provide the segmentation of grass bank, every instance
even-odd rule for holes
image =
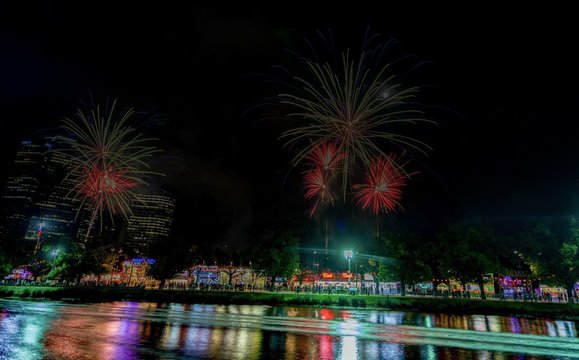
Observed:
[[[295,306],[314,306],[352,308],[364,308],[457,314],[505,315],[543,317],[579,320],[579,304],[543,303],[466,299],[449,299],[433,298],[386,296],[307,294],[256,292],[179,291],[171,290],[147,290],[136,288],[75,287],[0,286],[0,298],[12,298],[43,299],[86,302],[97,302],[127,300],[161,302],[196,303],[215,304],[260,304],[278,306],[288,305]]]

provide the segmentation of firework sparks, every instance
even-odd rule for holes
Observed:
[[[386,212],[394,212],[397,207],[401,207],[399,202],[402,195],[402,189],[406,184],[406,180],[411,174],[406,174],[396,165],[393,157],[387,158],[379,158],[372,163],[367,171],[366,182],[363,184],[355,185],[357,204],[362,206],[362,210],[371,207],[373,213],[377,214],[382,210]]]
[[[304,197],[308,200],[315,198],[315,202],[310,212],[310,216],[314,215],[319,205],[324,204],[333,203],[333,197],[330,191],[330,184],[331,176],[329,172],[325,171],[319,167],[317,167],[305,173],[304,177],[305,191]]]
[[[339,150],[338,146],[334,143],[322,143],[314,148],[310,154],[306,157],[315,165],[326,171],[333,171],[337,170],[340,163],[345,157],[343,153]]]
[[[109,208],[114,212],[127,207],[130,200],[127,195],[131,188],[137,186],[137,183],[125,177],[125,171],[115,171],[111,168],[104,170],[96,167],[91,169],[84,169],[85,174],[84,178],[86,181],[80,189],[80,193],[93,200],[97,207],[105,208]]]
[[[342,54],[340,68],[324,63],[308,60],[305,65],[311,76],[311,81],[296,76],[292,78],[297,84],[295,93],[279,94],[281,103],[287,104],[295,110],[287,116],[299,121],[297,126],[282,133],[280,139],[285,141],[284,146],[308,143],[297,152],[293,160],[294,165],[298,165],[305,159],[316,157],[316,149],[321,149],[324,144],[335,144],[339,152],[343,154],[342,169],[342,191],[345,200],[348,184],[348,178],[354,165],[359,162],[366,166],[370,165],[372,159],[386,156],[382,149],[387,145],[416,150],[423,153],[430,148],[420,141],[397,131],[397,125],[414,124],[421,122],[433,122],[424,118],[422,112],[410,107],[410,102],[417,96],[418,88],[414,87],[404,88],[396,82],[395,77],[388,75],[389,65],[377,68],[373,67],[375,54],[381,52],[379,47],[376,51],[363,50],[358,61],[350,60],[349,50]]]
[[[110,107],[101,108],[98,104],[93,110],[85,113],[79,109],[74,119],[64,118],[62,127],[67,135],[58,139],[61,145],[56,151],[62,153],[68,160],[70,171],[67,177],[75,184],[70,193],[82,200],[81,207],[88,201],[94,206],[84,242],[86,242],[98,214],[102,220],[103,212],[107,211],[112,218],[113,213],[120,213],[126,218],[130,213],[130,205],[135,200],[137,187],[147,185],[147,178],[156,173],[151,171],[147,161],[158,150],[148,144],[152,139],[145,138],[131,124],[135,114],[133,109],[116,111],[116,99]]]
[[[340,163],[344,159],[344,154],[340,152],[336,144],[332,143],[324,143],[314,148],[312,152],[308,157],[313,168],[305,173],[304,178],[305,192],[304,196],[306,200],[316,198],[315,202],[310,212],[310,217],[312,217],[318,208],[318,204],[333,204],[334,198],[330,189],[330,183],[334,176],[335,172],[339,169]]]

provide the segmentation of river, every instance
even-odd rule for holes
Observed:
[[[275,307],[259,305],[192,305],[172,303],[164,304],[141,302],[116,302],[89,304],[72,304],[63,302],[31,301],[0,299],[0,359],[116,359],[313,359],[317,360],[346,359],[579,359],[579,322],[548,319],[474,315],[455,315],[390,311],[338,309],[306,307]]]

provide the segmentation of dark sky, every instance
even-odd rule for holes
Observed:
[[[422,99],[439,125],[425,132],[424,140],[435,149],[415,166],[422,174],[411,183],[403,201],[405,210],[394,217],[412,223],[435,224],[448,218],[479,215],[500,222],[515,222],[530,216],[560,216],[579,211],[579,142],[576,110],[579,105],[577,35],[572,9],[481,7],[399,7],[368,5],[316,7],[274,3],[263,8],[253,5],[220,6],[162,2],[146,5],[136,2],[132,6],[95,1],[91,4],[49,4],[3,9],[0,16],[0,100],[2,125],[0,165],[8,168],[14,156],[16,144],[39,130],[58,126],[60,117],[69,115],[92,94],[95,99],[118,97],[121,104],[159,114],[166,119],[153,130],[165,152],[166,181],[177,195],[180,227],[205,243],[248,243],[260,227],[276,218],[280,222],[300,223],[312,239],[316,222],[308,222],[295,171],[289,173],[289,155],[277,140],[278,128],[267,122],[257,122],[262,114],[256,110],[242,115],[265,95],[276,95],[253,73],[271,73],[271,67],[284,61],[284,49],[299,49],[320,30],[332,29],[339,45],[357,46],[368,27],[384,39],[398,39],[401,51],[412,55],[422,64],[416,76],[425,89]]]

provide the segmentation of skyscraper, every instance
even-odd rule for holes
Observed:
[[[38,144],[31,141],[22,141],[17,152],[12,172],[7,178],[0,200],[0,236],[13,242],[24,240],[27,248],[34,248],[34,252],[39,251],[43,243],[58,241],[61,237],[74,237],[75,220],[78,204],[70,192],[72,185],[65,179],[66,169],[65,159],[57,152],[51,152],[51,143]]]
[[[0,244],[24,244],[27,249],[37,252],[47,243],[58,245],[72,240],[84,241],[90,222],[93,206],[89,201],[79,210],[81,201],[74,198],[74,184],[66,178],[66,161],[61,152],[51,151],[51,144],[47,143],[41,145],[28,141],[23,141],[17,152],[12,172],[7,176],[4,188],[0,196]],[[113,243],[119,240],[117,222],[124,223],[124,234],[121,238],[124,248],[130,252],[144,254],[151,243],[169,238],[173,223],[175,200],[167,191],[149,194],[138,194],[131,205],[132,213],[126,221],[117,216],[113,222],[107,217],[98,221],[96,225],[101,240],[106,239],[106,243]]]
[[[52,145],[44,144],[47,150],[44,154],[39,177],[40,183],[28,221],[27,230],[25,236],[25,240],[36,240],[37,244],[41,244],[48,241],[53,242],[58,241],[63,237],[72,238],[74,234],[76,212],[78,208],[78,201],[73,198],[74,193],[71,193],[72,185],[66,178],[66,161],[61,153],[49,151]]]
[[[31,141],[22,141],[17,151],[12,171],[7,177],[3,191],[0,198],[0,237],[5,240],[8,239],[12,240],[21,239],[24,235],[33,205],[36,198],[39,186],[44,156],[47,149],[44,145],[33,144]]]
[[[125,239],[125,246],[128,250],[142,254],[146,253],[148,246],[154,242],[169,239],[173,223],[173,218],[175,206],[175,200],[173,196],[166,192],[149,194],[139,194],[134,202],[132,206],[132,213],[129,217],[126,228]]]

